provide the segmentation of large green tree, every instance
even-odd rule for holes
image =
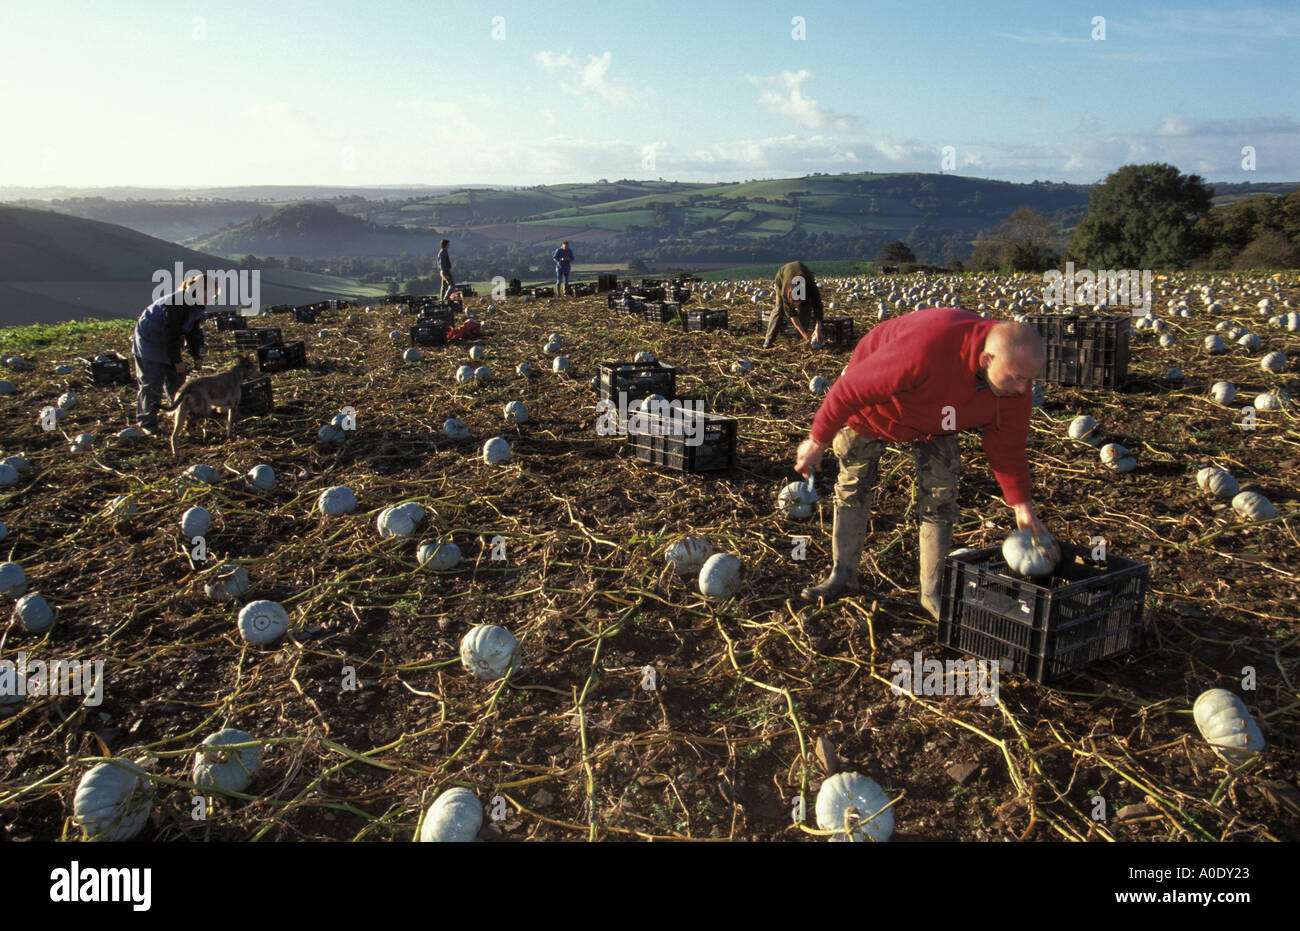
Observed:
[[[1077,263],[1090,268],[1184,268],[1205,251],[1207,244],[1196,224],[1209,214],[1212,194],[1198,175],[1183,175],[1173,165],[1155,163],[1124,166],[1110,175],[1092,192],[1087,213],[1076,229],[1068,247],[1068,256]]]

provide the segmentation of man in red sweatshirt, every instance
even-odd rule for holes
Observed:
[[[957,491],[960,456],[956,432],[981,427],[984,451],[1008,505],[1013,508],[1018,528],[1046,533],[1032,506],[1030,476],[1025,447],[1032,402],[1031,385],[1044,366],[1045,354],[1040,334],[1029,325],[987,320],[968,310],[932,307],[886,321],[871,329],[859,342],[843,375],[830,390],[815,416],[810,435],[798,448],[794,470],[807,477],[819,468],[826,448],[834,448],[840,467],[835,493],[832,571],[821,584],[802,590],[804,600],[831,599],[857,587],[858,569],[881,454],[886,442],[911,443],[916,464],[920,526],[920,585],[922,606],[937,619],[944,558],[951,548],[952,527],[958,515]]]

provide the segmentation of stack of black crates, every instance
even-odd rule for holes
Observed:
[[[1046,351],[1045,380],[1062,385],[1083,387],[1116,388],[1124,383],[1128,376],[1130,318],[1123,316],[1101,316],[1085,317],[1078,314],[1037,314],[1027,316],[1027,322],[1038,329],[1044,340]]]

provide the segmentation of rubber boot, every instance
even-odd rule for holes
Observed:
[[[819,599],[832,600],[850,591],[856,591],[859,585],[858,568],[869,518],[868,509],[864,507],[846,508],[837,506],[834,511],[832,542],[833,565],[830,574],[821,584],[802,589],[801,596],[806,601],[815,602]]]
[[[941,587],[946,556],[951,549],[952,527],[950,523],[926,522],[920,524],[919,550],[920,572],[920,600],[923,607],[935,620],[939,620],[941,601]]]

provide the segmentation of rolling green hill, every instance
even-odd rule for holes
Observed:
[[[133,316],[149,303],[155,286],[154,273],[162,269],[171,274],[178,261],[188,270],[203,271],[239,268],[233,261],[166,242],[120,226],[40,210],[0,205],[0,326],[33,323],[52,323],[84,316],[105,319]],[[285,303],[302,304],[330,297],[360,297],[380,294],[383,290],[348,279],[276,268],[260,269],[260,298],[263,305]]]

